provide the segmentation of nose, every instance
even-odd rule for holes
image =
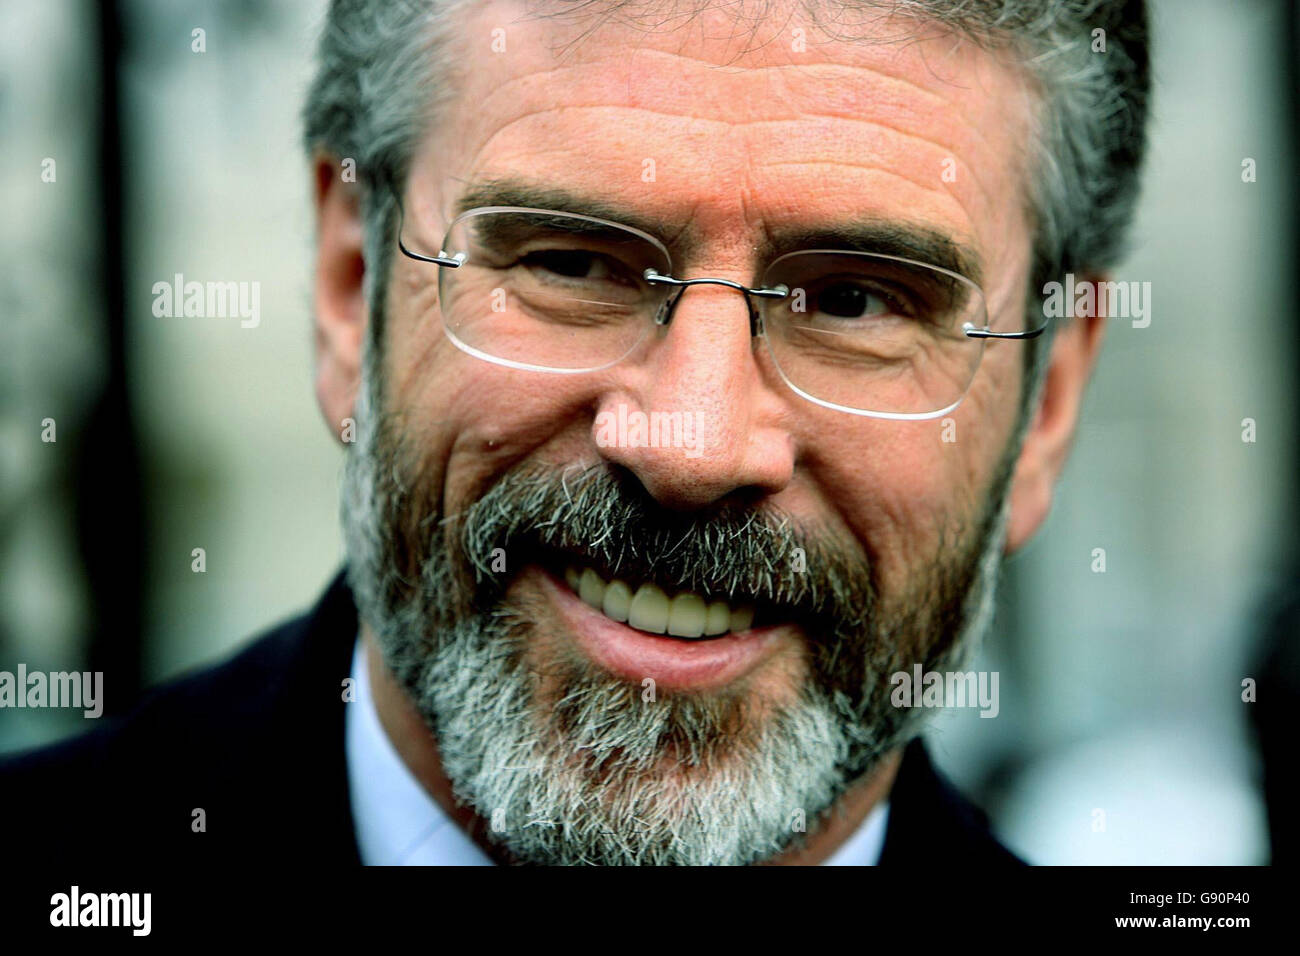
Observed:
[[[683,510],[707,506],[738,492],[761,495],[775,494],[792,481],[796,452],[787,399],[772,388],[760,369],[750,318],[750,308],[743,293],[725,286],[699,285],[680,289],[670,324],[656,327],[641,359],[620,367],[599,399],[593,434],[600,454],[634,473],[649,493],[664,506]]]

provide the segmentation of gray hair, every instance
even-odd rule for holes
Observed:
[[[1126,252],[1127,235],[1138,191],[1138,176],[1144,150],[1149,90],[1148,27],[1144,0],[801,0],[810,19],[843,36],[841,13],[880,11],[943,24],[984,47],[1014,53],[1040,91],[1041,104],[1029,157],[1030,184],[1025,197],[1034,233],[1033,259],[1026,308],[1040,311],[1043,285],[1067,272],[1100,272],[1113,268]],[[332,0],[318,50],[318,69],[304,109],[307,152],[355,160],[362,188],[367,295],[371,321],[367,350],[377,351],[383,333],[385,294],[397,217],[394,193],[404,185],[415,149],[456,87],[450,45],[458,10],[469,0]],[[1041,388],[1054,326],[1025,350],[1027,373],[1018,432],[1022,432]],[[555,0],[554,7],[580,11],[595,9],[632,16],[662,8],[662,0]],[[1093,51],[1099,37],[1105,51]]]

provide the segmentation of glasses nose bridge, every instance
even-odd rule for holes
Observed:
[[[745,300],[750,322],[750,336],[756,338],[764,334],[761,312],[754,299],[783,298],[789,293],[783,287],[774,289],[753,288],[732,280],[720,277],[697,277],[682,279],[659,273],[653,269],[647,269],[644,274],[645,280],[652,285],[665,285],[670,287],[669,293],[661,304],[655,315],[655,325],[662,327],[670,324],[678,304],[688,288],[701,285],[712,285],[724,287],[741,293]]]

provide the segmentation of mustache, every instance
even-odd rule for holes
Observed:
[[[450,543],[463,552],[477,598],[487,607],[499,598],[514,574],[501,572],[500,558],[504,553],[510,573],[531,562],[562,569],[565,564],[590,567],[607,580],[618,578],[634,583],[651,581],[669,590],[690,590],[713,598],[742,599],[790,618],[857,628],[870,619],[877,602],[877,590],[867,556],[851,541],[824,528],[809,527],[770,505],[737,495],[708,508],[685,512],[662,507],[629,472],[609,462],[556,469],[527,464],[504,474],[473,504],[442,522]]]

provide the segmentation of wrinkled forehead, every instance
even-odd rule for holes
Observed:
[[[765,231],[818,230],[847,216],[911,225],[947,235],[955,244],[974,250],[987,271],[999,253],[998,239],[1024,227],[1026,146],[1036,102],[1022,71],[1007,59],[928,21],[861,13],[832,27],[793,4],[763,4],[766,16],[746,19],[744,9],[723,3],[690,15],[672,15],[673,5],[642,4],[607,13],[608,4],[580,5],[586,13],[555,15],[569,4],[494,2],[466,7],[456,33],[458,89],[414,168],[437,193],[429,198],[444,215],[492,197],[492,186],[551,186],[557,193],[592,200],[592,209],[648,228],[666,240],[686,242],[705,234],[741,248],[752,249]]]

